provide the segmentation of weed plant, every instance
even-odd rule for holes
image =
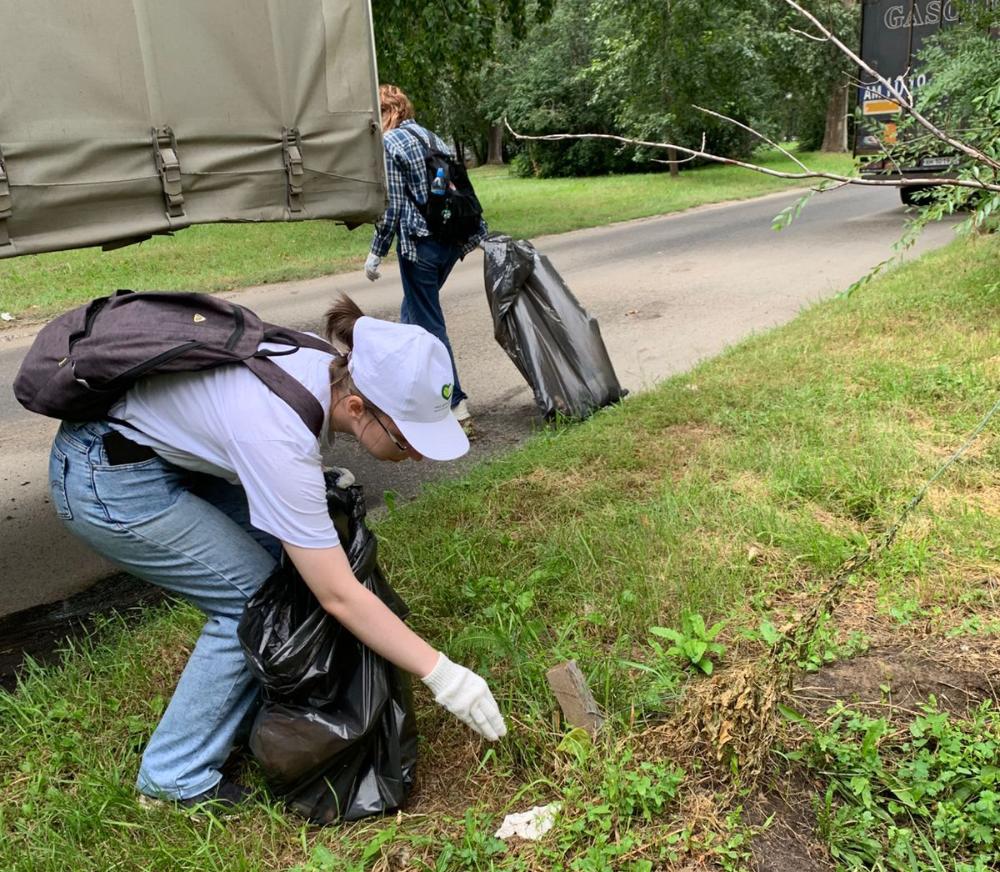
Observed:
[[[842,867],[853,870],[955,870],[959,872],[980,872],[1000,866],[1000,720],[991,700],[984,701],[966,721],[939,710],[933,697],[908,723],[898,730],[887,718],[873,718],[839,704],[831,713],[828,725],[814,731],[804,749],[789,756],[807,762],[812,770],[829,780],[825,792],[816,802],[820,831],[830,845],[831,855]]]

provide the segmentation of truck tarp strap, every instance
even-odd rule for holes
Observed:
[[[184,199],[181,181],[181,172],[174,133],[169,126],[152,129],[152,139],[156,168],[160,176],[166,212],[169,217],[184,217]]]
[[[9,232],[7,225],[7,220],[12,216],[12,208],[9,184],[5,163],[2,151],[0,149],[0,247],[5,246],[10,244]]]
[[[287,195],[289,211],[295,213],[303,211],[302,198],[302,184],[304,176],[300,134],[298,128],[285,128],[282,133],[283,149],[283,159],[287,177]]]

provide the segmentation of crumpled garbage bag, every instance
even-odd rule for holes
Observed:
[[[544,417],[553,419],[557,414],[582,420],[599,408],[616,402],[628,393],[619,384],[595,319],[579,303],[545,255],[540,254],[530,242],[501,234],[491,234],[483,241],[485,286],[493,320],[495,337],[533,390],[536,403]]]
[[[320,825],[383,813],[401,807],[413,786],[417,757],[417,730],[409,676],[364,646],[323,609],[288,560],[248,602],[237,632],[250,668],[262,688],[262,704],[251,729],[250,746],[273,792],[297,813]],[[365,524],[365,502],[360,486],[337,487],[338,471],[326,472],[328,507],[357,578],[403,619],[409,611],[377,567],[377,541]]]

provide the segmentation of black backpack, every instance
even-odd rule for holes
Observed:
[[[419,204],[412,191],[406,190],[414,204],[424,217],[433,238],[441,242],[454,245],[464,245],[479,230],[482,217],[482,208],[473,188],[464,164],[449,153],[434,146],[411,127],[404,127],[399,129],[414,136],[424,148],[428,191],[427,204]],[[432,184],[440,169],[444,171],[446,190],[443,195],[432,194]]]
[[[312,432],[319,438],[325,418],[321,404],[303,385],[268,358],[293,352],[304,346],[335,354],[329,343],[307,334],[265,323],[249,309],[210,295],[192,293],[135,292],[121,289],[111,296],[98,298],[51,321],[39,333],[21,364],[14,382],[15,396],[26,409],[52,417],[77,422],[106,419],[110,408],[139,378],[159,374],[201,370],[232,363],[243,364],[298,413]],[[288,346],[288,351],[257,351],[261,341]]]

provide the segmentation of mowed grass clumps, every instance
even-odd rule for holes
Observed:
[[[59,668],[30,670],[17,693],[0,695],[0,821],[7,836],[0,845],[0,865],[14,869],[394,869],[678,869],[695,858],[725,868],[747,868],[747,823],[716,800],[702,760],[677,760],[667,745],[650,740],[699,676],[679,658],[655,654],[650,627],[679,628],[686,612],[725,622],[713,678],[749,658],[767,657],[769,632],[805,611],[843,560],[874,538],[996,400],[1000,378],[1000,243],[986,239],[959,243],[891,273],[852,297],[818,305],[785,328],[748,340],[722,356],[580,424],[547,429],[525,447],[396,509],[377,524],[383,568],[413,610],[412,624],[453,658],[487,674],[511,729],[499,745],[482,744],[420,692],[421,777],[408,817],[314,831],[262,800],[223,826],[138,807],[130,790],[140,751],[198,628],[197,616],[187,608],[157,612],[138,631],[108,630]],[[1000,503],[997,486],[1000,440],[996,424],[939,484],[894,548],[855,579],[842,614],[834,613],[805,668],[862,650],[864,633],[946,635],[977,616],[976,633],[989,634],[996,607],[983,591],[1000,578]],[[544,671],[569,657],[579,662],[610,722],[595,744],[559,725]],[[505,813],[556,800],[564,803],[558,826],[544,841],[507,848],[491,836]]]

